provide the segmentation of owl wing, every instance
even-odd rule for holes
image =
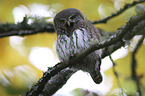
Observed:
[[[74,27],[74,31],[76,29],[81,29],[79,30],[83,29],[86,33],[87,31],[87,33],[89,37],[90,38],[100,42],[101,40],[101,36],[99,31],[94,25],[87,21],[82,21],[78,22],[77,26]]]
[[[79,47],[80,50],[81,46],[83,46],[83,48],[87,49],[92,45],[94,44],[93,41],[96,42],[100,42],[101,40],[101,36],[98,29],[93,25],[90,23],[86,21],[82,21],[78,22],[78,23],[73,33],[73,35],[77,36],[78,40],[75,40],[80,43],[76,45],[80,46]],[[77,68],[80,67],[79,69],[81,69],[81,70],[89,72],[91,76],[95,83],[100,84],[98,83],[102,82],[102,76],[100,72],[101,59],[102,49],[100,49],[92,53],[86,57],[85,58],[83,61],[83,66],[79,67],[81,66],[77,66]],[[82,50],[83,52],[83,49]]]
[[[74,32],[75,34],[75,29],[77,33],[81,34],[80,30],[81,31],[85,33],[82,34],[88,38],[88,40],[85,40],[86,44],[90,43],[88,44],[92,43],[90,44],[92,45],[96,44],[96,41],[98,43],[102,41],[100,32],[99,31],[94,25],[87,21],[82,21],[78,22],[77,26],[74,27]],[[97,54],[99,51],[99,53],[101,59],[102,49],[101,49],[99,50],[98,51],[98,52],[96,50]]]

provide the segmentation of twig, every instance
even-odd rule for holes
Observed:
[[[47,22],[43,23],[40,24],[36,22],[35,23],[29,24],[26,22],[24,24],[25,18],[21,23],[15,24],[0,24],[0,38],[10,36],[20,36],[31,35],[33,34],[46,32],[53,33],[54,31],[53,25],[50,23],[45,23]]]
[[[123,96],[124,91],[123,90],[121,86],[121,85],[118,74],[115,68],[116,64],[113,60],[110,54],[109,57],[111,61],[113,64],[113,72],[117,80],[117,83],[119,87],[121,90],[121,96]]]
[[[140,80],[139,76],[137,76],[136,70],[137,66],[137,62],[135,56],[138,50],[142,44],[144,39],[144,36],[142,36],[142,37],[139,41],[134,50],[132,53],[132,66],[131,64],[132,68],[131,66],[132,70],[131,73],[132,71],[132,78],[136,83],[137,88],[137,92],[138,92],[140,96],[142,96],[141,90],[140,87]]]
[[[109,20],[113,18],[114,17],[118,16],[119,15],[125,11],[129,8],[134,6],[140,3],[145,2],[145,0],[140,0],[138,1],[134,1],[134,2],[130,4],[126,4],[124,7],[124,8],[121,9],[117,12],[112,14],[112,15],[105,18],[101,20],[97,21],[90,22],[93,24],[104,23],[105,23]]]

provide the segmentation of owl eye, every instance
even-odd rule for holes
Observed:
[[[60,23],[65,23],[65,20],[60,20]]]
[[[75,18],[75,16],[70,17],[71,20],[74,20]]]

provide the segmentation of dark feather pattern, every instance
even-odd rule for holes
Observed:
[[[57,38],[56,49],[59,59],[63,62],[69,60],[70,58],[71,57],[80,53],[88,48],[92,45],[93,45],[93,42],[99,42],[101,41],[101,37],[99,32],[97,28],[93,25],[87,21],[85,19],[82,13],[78,10],[74,8],[68,8],[70,9],[66,9],[56,14],[56,15],[54,19],[54,27],[57,34]],[[71,68],[71,70],[73,69],[75,73],[78,70],[82,70],[89,73],[94,81],[94,82],[98,84],[102,82],[102,76],[100,72],[101,58],[102,51],[101,49],[92,53],[87,56],[77,64]]]

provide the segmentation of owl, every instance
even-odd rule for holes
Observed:
[[[58,56],[61,62],[63,62],[68,61],[71,57],[76,56],[85,50],[86,50],[95,43],[92,42],[99,42],[101,41],[101,37],[100,33],[96,27],[92,24],[86,20],[82,13],[78,9],[72,8],[67,8],[69,9],[65,9],[56,14],[56,15],[54,18],[54,27],[57,34],[56,49]],[[93,80],[96,84],[98,84],[102,82],[102,76],[100,72],[101,58],[102,51],[101,49],[91,53],[87,56],[85,57],[76,64],[73,65],[72,68],[67,68],[67,70],[72,70],[74,71],[69,71],[73,73],[67,75],[71,75],[75,72],[79,70],[81,70],[90,74]]]

